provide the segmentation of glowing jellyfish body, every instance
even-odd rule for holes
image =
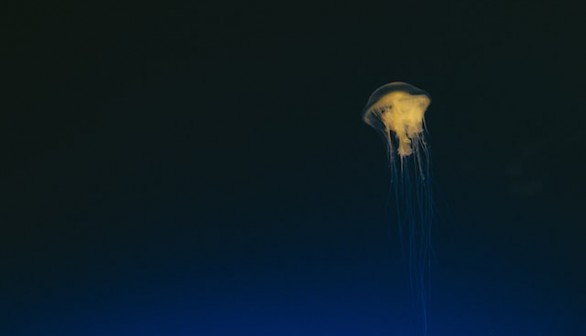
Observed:
[[[429,150],[425,140],[425,128],[424,115],[431,101],[430,96],[424,91],[404,82],[395,82],[385,85],[374,91],[364,108],[363,119],[370,126],[381,132],[387,143],[391,171],[392,203],[394,213],[398,222],[400,238],[402,249],[408,262],[411,288],[415,298],[415,304],[419,317],[419,326],[423,335],[427,334],[428,322],[430,255],[431,249],[432,200],[430,174]]]

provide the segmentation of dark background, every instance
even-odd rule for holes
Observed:
[[[351,7],[342,2],[320,3],[183,1],[112,4],[101,2],[23,4],[20,10],[5,12],[2,77],[6,85],[1,112],[0,219],[0,335],[414,335],[408,283],[392,216],[388,214],[389,175],[382,140],[361,121],[360,112],[372,90],[390,81],[406,81],[429,92],[433,100],[427,114],[438,214],[434,229],[431,335],[585,335],[586,293],[584,212],[586,208],[584,75],[586,51],[581,11],[562,2],[477,1],[356,3]]]

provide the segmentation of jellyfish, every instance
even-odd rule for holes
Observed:
[[[377,88],[370,97],[363,111],[363,121],[380,133],[384,138],[387,147],[391,176],[391,208],[398,226],[402,252],[407,264],[418,329],[423,335],[427,335],[429,322],[430,258],[431,251],[432,201],[429,147],[425,139],[426,130],[424,115],[431,101],[429,94],[418,88],[404,82],[393,82]]]

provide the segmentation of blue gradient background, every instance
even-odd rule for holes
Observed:
[[[480,1],[355,7],[316,3],[309,7],[288,4],[188,2],[97,5],[64,4],[32,5],[10,15],[6,104],[1,115],[0,218],[0,335],[413,335],[411,300],[393,218],[388,212],[388,174],[383,142],[360,119],[361,109],[375,87],[399,79],[428,90],[434,99],[427,116],[439,215],[435,224],[430,335],[585,335],[586,295],[584,223],[585,193],[583,77],[586,49],[578,42],[586,30],[575,8],[559,4]]]

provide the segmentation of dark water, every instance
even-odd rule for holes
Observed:
[[[492,2],[426,4],[422,3],[382,7],[330,5],[187,3],[125,5],[47,4],[10,13],[6,76],[9,86],[1,115],[0,216],[0,335],[414,335],[415,326],[406,267],[401,258],[396,226],[388,212],[389,176],[383,141],[362,122],[360,113],[370,93],[382,84],[400,79],[427,90],[434,99],[427,114],[437,215],[433,228],[430,335],[583,335],[586,293],[584,227],[585,189],[583,80],[585,48],[579,41],[585,28],[576,10],[564,5],[498,3]]]

